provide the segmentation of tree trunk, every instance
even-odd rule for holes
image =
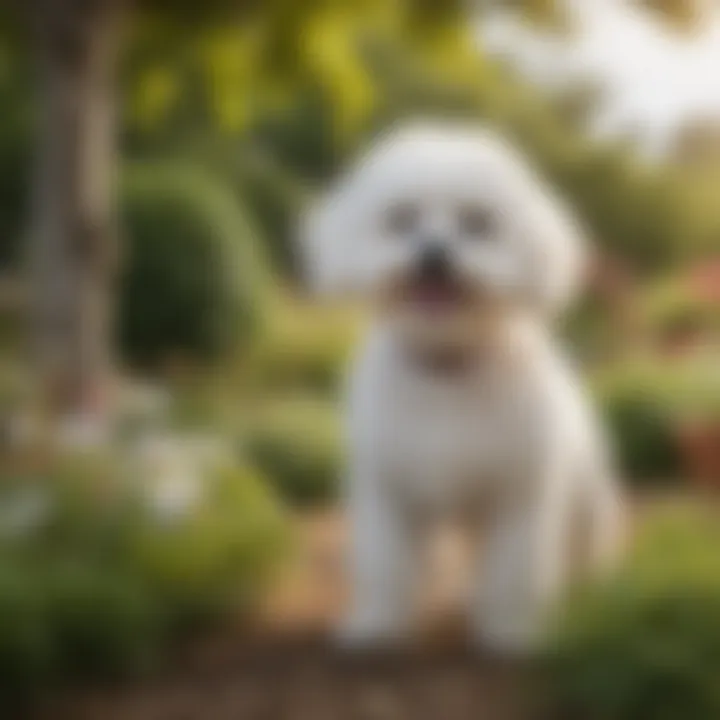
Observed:
[[[39,80],[39,132],[32,225],[35,348],[44,396],[53,418],[71,424],[80,422],[86,432],[104,431],[108,423],[112,360],[111,346],[114,282],[117,259],[117,242],[114,204],[114,177],[116,170],[115,110],[116,68],[121,30],[119,14],[121,0],[36,0],[35,24]]]

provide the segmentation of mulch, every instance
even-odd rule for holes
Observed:
[[[95,689],[64,702],[56,700],[39,717],[48,720],[483,720],[525,720],[533,715],[528,707],[525,672],[519,665],[479,653],[453,637],[444,642],[426,641],[406,650],[345,653],[332,647],[323,633],[221,639],[214,651],[196,652],[177,664],[163,677],[113,688]]]
[[[226,629],[178,651],[164,672],[152,678],[108,687],[79,688],[45,704],[37,720],[526,720],[536,715],[528,708],[528,672],[518,664],[485,654],[468,645],[466,628],[451,612],[434,611],[433,623],[428,622],[413,646],[393,650],[353,653],[338,649],[329,638],[329,629],[345,601],[346,591],[342,554],[347,531],[342,516],[335,511],[303,519],[300,548],[285,579],[280,581],[266,602],[265,613],[250,629]],[[435,585],[454,586],[452,576]],[[451,568],[450,557],[442,563]]]

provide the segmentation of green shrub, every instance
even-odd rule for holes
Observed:
[[[66,557],[59,565],[53,553],[54,563],[30,557],[3,557],[0,576],[0,700],[10,702],[36,697],[52,686],[77,676],[99,678],[136,673],[150,668],[157,658],[165,633],[162,613],[156,601],[141,584],[140,579],[117,567]]]
[[[0,699],[39,693],[51,685],[80,676],[103,677],[142,672],[157,664],[178,634],[250,609],[257,600],[282,547],[285,526],[279,509],[264,483],[250,470],[209,464],[201,472],[198,497],[188,506],[169,511],[158,504],[151,490],[157,477],[136,475],[139,467],[116,458],[98,457],[59,463],[42,477],[3,481],[0,492]]]
[[[672,280],[653,285],[641,299],[640,308],[645,323],[653,335],[660,340],[682,340],[685,335],[691,333],[705,333],[717,335],[720,331],[720,310],[718,303],[709,298],[703,298],[701,293],[690,286],[689,281],[683,282]]]
[[[635,481],[651,480],[657,481],[678,479],[685,470],[678,442],[679,429],[686,420],[716,422],[720,416],[720,378],[714,358],[697,357],[679,361],[639,361],[609,368],[596,379],[595,388],[597,399],[618,454],[621,467],[626,476]]]
[[[340,426],[337,413],[333,407],[320,401],[295,399],[284,402],[257,414],[248,430],[245,439],[245,449],[251,462],[257,466],[285,499],[294,504],[316,503],[331,499],[336,496],[342,463],[342,445],[340,437]]]
[[[688,420],[715,423],[720,422],[720,373],[718,373],[717,357],[711,353],[704,356],[691,357],[674,365],[669,382],[670,392],[667,399],[668,406],[674,417],[680,422]]]
[[[663,381],[655,381],[628,368],[615,369],[598,384],[597,393],[600,409],[615,449],[622,474],[633,481],[659,481],[677,478],[680,471],[680,460],[670,412],[668,408],[663,389],[657,386]]]
[[[236,470],[220,470],[206,486],[203,500],[193,512],[181,521],[165,525],[152,522],[142,524],[133,535],[132,561],[156,597],[173,608],[170,620],[173,626],[181,627],[232,609],[246,609],[257,597],[258,588],[263,587],[278,552],[283,534],[281,518],[273,495],[268,492],[267,483],[248,469]]]
[[[542,675],[552,717],[583,718],[590,720],[656,720],[660,719],[709,720],[720,716],[720,555],[717,551],[720,541],[720,525],[716,514],[689,509],[663,513],[642,532],[636,550],[616,577],[604,585],[584,590],[571,600],[551,634]]]
[[[288,300],[279,305],[271,328],[250,355],[248,384],[253,391],[278,395],[284,395],[300,392],[316,393],[325,396],[337,393],[343,381],[348,360],[355,342],[361,320],[354,309],[306,305],[299,301]]]
[[[47,631],[46,618],[46,598],[43,585],[35,572],[31,572],[25,564],[3,557],[0,563],[0,699],[11,699],[29,693],[34,686],[45,682],[52,673],[54,662],[53,639]]]
[[[70,558],[60,565],[45,568],[41,580],[45,586],[46,606],[46,630],[52,641],[57,660],[62,660],[62,675],[100,677],[116,674],[132,673],[146,669],[154,662],[163,633],[161,610],[155,598],[148,593],[141,579],[128,570],[106,564],[90,563]]]
[[[166,163],[138,166],[131,169],[124,184],[122,204],[122,221],[128,245],[128,262],[122,285],[119,322],[122,347],[127,357],[136,364],[154,364],[175,356],[202,361],[216,360],[231,351],[248,345],[261,325],[270,289],[268,271],[263,260],[258,240],[231,192],[201,170],[188,165]]]

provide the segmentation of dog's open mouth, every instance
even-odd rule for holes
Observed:
[[[412,279],[405,283],[402,292],[403,299],[408,303],[425,311],[432,312],[447,312],[464,305],[468,300],[468,293],[461,283],[452,278],[433,278],[420,277]]]

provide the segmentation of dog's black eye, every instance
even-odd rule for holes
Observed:
[[[388,233],[395,236],[406,236],[415,232],[419,228],[420,212],[418,207],[412,203],[408,202],[401,202],[393,205],[386,210],[383,222],[385,228]]]
[[[459,210],[458,219],[459,229],[462,234],[472,239],[485,239],[491,237],[494,233],[496,229],[496,219],[493,213],[487,208],[475,206],[468,206]]]

